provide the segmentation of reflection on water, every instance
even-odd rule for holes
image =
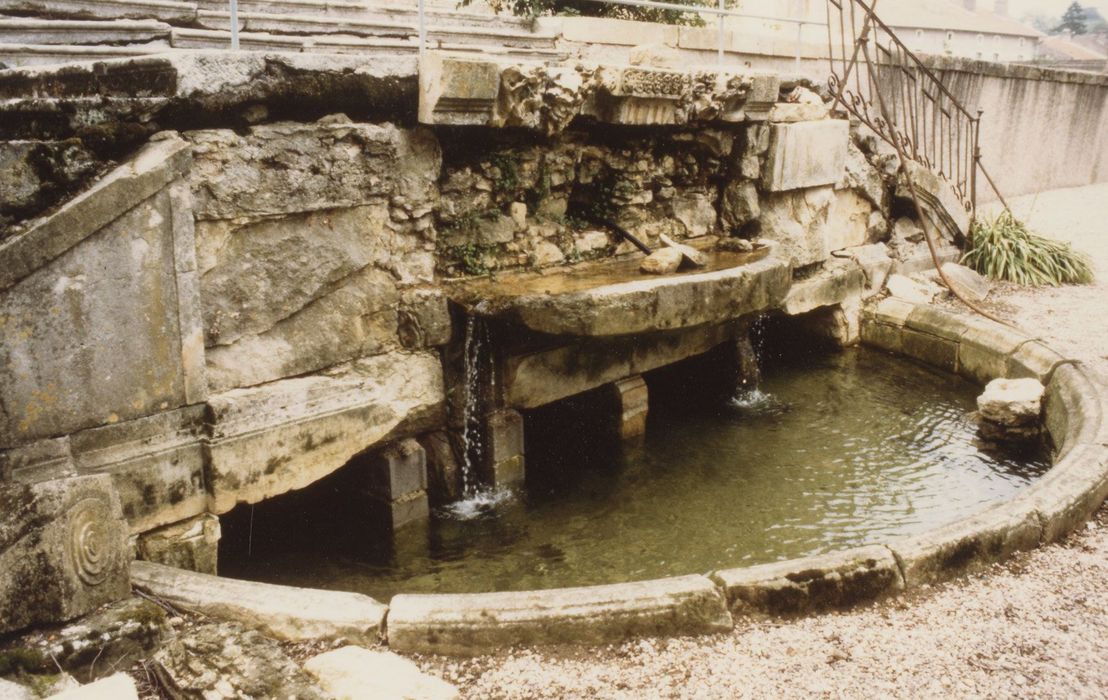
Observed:
[[[979,511],[988,503],[1007,497],[1048,468],[1043,454],[1004,454],[977,443],[971,418],[976,388],[944,373],[872,351],[854,350],[767,370],[760,390],[727,402],[670,401],[662,390],[655,394],[647,438],[639,445],[621,446],[613,441],[595,441],[584,425],[548,439],[537,452],[528,438],[528,489],[512,498],[486,494],[458,509],[441,511],[428,526],[403,529],[395,542],[344,526],[345,545],[322,546],[320,537],[282,540],[278,546],[254,546],[255,556],[220,562],[226,574],[284,583],[360,591],[384,600],[397,592],[448,592],[527,589],[625,581],[772,561],[916,533]]]

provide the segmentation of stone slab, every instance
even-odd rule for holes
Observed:
[[[70,440],[74,463],[81,473],[103,473],[111,476],[119,495],[124,515],[133,534],[195,516],[204,511],[207,504],[207,493],[204,486],[204,459],[201,438],[204,431],[204,406],[196,405],[73,433]]]
[[[1099,432],[1105,421],[1105,409],[1104,390],[1083,365],[1065,364],[1058,367],[1047,386],[1043,406],[1046,426],[1056,448],[1056,459],[1061,460],[1069,447],[1081,443],[1095,443]]]
[[[958,354],[958,371],[965,377],[983,385],[992,379],[1009,376],[1008,358],[1023,344],[1032,339],[1016,330],[986,319],[974,319],[960,339]]]
[[[771,253],[762,259],[716,270],[605,284],[587,289],[562,293],[539,293],[501,294],[491,305],[488,314],[513,320],[539,332],[557,335],[604,337],[631,335],[718,323],[752,313],[778,307],[792,281],[788,263]]]
[[[784,300],[782,310],[789,315],[806,313],[820,307],[838,305],[847,302],[859,303],[865,283],[865,272],[851,261],[836,261],[840,264],[830,264],[811,277],[794,282]]]
[[[335,700],[360,700],[364,698],[376,698],[380,700],[452,700],[459,697],[458,689],[438,678],[425,674],[412,662],[396,654],[385,651],[376,651],[354,646],[347,646],[314,656],[304,663],[305,670],[316,678],[320,686]]]
[[[736,615],[753,614],[794,615],[833,609],[844,609],[863,602],[868,602],[901,591],[904,586],[898,565],[890,550],[883,546],[873,545],[843,551],[763,565],[717,571],[712,576],[725,590],[732,613]]]
[[[775,192],[835,184],[842,178],[845,169],[849,136],[849,123],[845,120],[822,120],[818,121],[770,125],[770,144],[762,184],[768,191]]]
[[[113,170],[87,190],[70,200],[55,212],[20,234],[0,244],[0,292],[8,288],[117,219],[125,212],[153,195],[188,170],[191,162],[188,144],[179,139],[165,139],[148,144],[127,163]]]
[[[219,577],[182,570],[149,562],[137,561],[131,564],[131,580],[137,588],[177,606],[218,618],[237,622],[282,640],[301,641],[342,638],[359,643],[376,644],[383,633],[386,606],[362,594],[274,585]]]
[[[1102,444],[1079,443],[1075,445],[1066,445],[1066,455],[1049,472],[1034,483],[1011,503],[1012,508],[1034,508],[1042,528],[1041,541],[1045,543],[1058,541],[1089,519],[1100,507],[1108,496],[1108,457]]]
[[[392,434],[402,425],[409,425],[414,433],[440,423],[445,399],[441,363],[436,355],[426,352],[396,352],[356,361],[324,373],[277,381],[254,388],[232,390],[209,398],[210,423],[208,488],[211,494],[211,511],[221,515],[240,503],[252,503],[306,486],[342,466],[352,457],[388,439],[405,436]]]
[[[390,647],[402,652],[435,653],[466,656],[520,644],[616,642],[637,635],[670,635],[729,631],[732,623],[722,592],[704,576],[692,575],[672,578],[622,584],[534,591],[472,594],[398,595],[391,600],[388,633]]]
[[[517,408],[533,408],[706,352],[733,337],[733,330],[726,326],[710,326],[682,331],[634,338],[588,341],[513,357],[506,360],[503,378],[507,405]]]

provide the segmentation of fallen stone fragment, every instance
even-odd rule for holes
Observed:
[[[441,679],[422,673],[414,663],[394,653],[368,650],[357,646],[347,646],[342,648],[317,655],[304,663],[304,669],[317,679],[318,683],[329,695],[337,700],[357,700],[363,698],[374,698],[378,700],[451,700],[459,696],[457,689]]]
[[[706,265],[707,261],[707,257],[705,253],[691,246],[677,243],[664,234],[661,234],[660,239],[666,246],[679,250],[685,260],[695,267],[702,267]]]
[[[321,700],[327,697],[314,682],[282,649],[276,641],[234,623],[203,623],[169,642],[154,655],[154,671],[172,698],[296,698],[300,700]]]
[[[977,399],[978,412],[981,419],[980,428],[985,437],[1007,439],[1022,439],[1033,438],[1041,433],[1042,402],[1045,390],[1041,382],[1032,378],[1007,379],[999,378],[991,381],[987,384],[984,391]]]
[[[933,285],[918,281],[899,274],[889,275],[886,286],[891,296],[913,303],[929,304],[935,297],[939,290]]]
[[[132,566],[133,583],[137,588],[184,608],[213,616],[236,621],[284,640],[301,641],[323,638],[340,638],[375,643],[382,628],[387,607],[367,596],[354,593],[300,588],[251,582],[192,572],[137,560]]]
[[[117,673],[106,678],[52,696],[54,700],[138,700],[139,696],[135,685],[131,677],[123,673]]]
[[[730,252],[753,252],[755,249],[755,245],[752,241],[745,239],[732,237],[721,240],[716,246],[720,250]]]
[[[956,263],[946,262],[941,267],[942,271],[949,282],[950,289],[973,301],[982,301],[987,297],[993,287],[986,278],[968,267]]]
[[[640,265],[640,270],[645,273],[662,275],[676,272],[685,256],[677,248],[666,247],[655,251],[645,258]]]

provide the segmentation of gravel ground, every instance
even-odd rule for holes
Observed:
[[[466,698],[612,698],[967,697],[1105,698],[1108,691],[1108,506],[1087,526],[1064,542],[1021,555],[982,574],[853,611],[785,622],[741,620],[731,634],[708,637],[634,641],[599,649],[525,649],[462,661],[433,657],[416,658],[424,669],[457,684]],[[1082,359],[1108,377],[1108,324],[1104,317],[1108,296],[1108,184],[1048,192],[1012,201],[1015,212],[1040,232],[1067,240],[1094,257],[1099,281],[1090,286],[1032,290],[999,284],[988,305],[1027,331],[1046,337],[1063,353]]]

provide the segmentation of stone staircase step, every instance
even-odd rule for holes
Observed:
[[[229,49],[231,44],[231,35],[229,31],[198,29],[173,29],[170,36],[170,46],[175,49]],[[299,52],[303,50],[305,38],[298,36],[282,36],[265,33],[239,32],[240,49],[247,50],[288,51]]]
[[[414,23],[383,19],[341,19],[320,15],[283,15],[268,13],[238,12],[240,31],[285,34],[323,35],[328,34],[347,34],[361,36],[407,37],[418,35],[418,26]],[[523,48],[554,48],[557,35],[491,27],[476,27],[441,25],[429,25],[427,29],[428,39],[459,44],[477,44]],[[230,13],[225,11],[199,11],[197,20],[204,28],[225,30],[230,24]]]
[[[0,64],[10,68],[49,65],[130,57],[167,52],[171,48],[166,42],[157,41],[152,43],[121,46],[71,46],[51,44],[26,44],[0,43]]]
[[[80,20],[55,20],[31,18],[0,18],[0,44],[69,45],[114,44],[121,45],[141,43],[168,38],[171,26],[156,20],[116,20],[102,21]]]
[[[77,19],[111,20],[116,19],[154,19],[173,24],[188,24],[195,21],[197,13],[196,3],[171,0],[60,0],[0,0],[0,13],[15,15]]]

